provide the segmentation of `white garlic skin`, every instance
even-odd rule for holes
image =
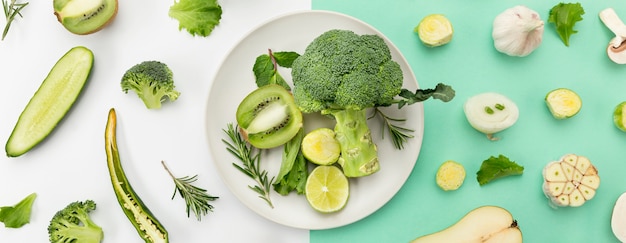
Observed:
[[[534,51],[541,43],[544,30],[544,21],[542,21],[540,15],[535,11],[523,5],[520,5],[507,9],[496,17],[493,22],[493,30],[492,35],[495,47],[498,51],[511,56],[516,56],[523,57],[528,55]]]

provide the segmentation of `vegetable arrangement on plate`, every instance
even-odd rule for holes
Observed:
[[[379,114],[388,121],[403,119],[390,119],[378,108],[394,106],[399,108],[432,98],[448,102],[456,95],[451,87],[440,83],[435,89],[419,89],[414,92],[403,88],[403,72],[398,64],[393,60],[388,46],[379,35],[359,35],[349,30],[331,29],[321,34],[312,40],[301,55],[293,52],[269,52],[258,57],[253,68],[258,88],[245,97],[238,106],[236,117],[238,130],[231,123],[225,130],[231,141],[225,141],[228,150],[243,162],[243,166],[236,165],[239,169],[253,178],[258,184],[250,187],[272,206],[269,187],[273,179],[268,180],[267,171],[260,171],[258,154],[253,155],[249,151],[275,148],[284,144],[283,160],[278,178],[286,184],[303,185],[317,190],[295,190],[306,195],[308,202],[318,211],[327,213],[339,211],[347,202],[347,194],[334,191],[334,189],[348,190],[347,179],[338,186],[331,181],[320,180],[319,174],[332,175],[338,180],[343,177],[351,178],[364,177],[377,172],[382,166],[378,157],[377,146],[372,139],[371,131],[367,123],[367,111],[373,111],[374,116]],[[302,113],[312,113],[325,116],[336,124],[334,128],[320,127],[303,137],[297,136],[303,128]],[[395,124],[385,123],[398,149],[402,149],[402,143],[409,135],[400,136],[398,131],[411,131]],[[292,85],[287,84],[275,68],[280,65],[291,69]],[[294,172],[300,175],[287,180],[284,176]],[[308,164],[315,167],[308,177]],[[330,168],[341,168],[340,176]],[[335,195],[345,195],[341,201]],[[300,166],[293,167],[296,160]],[[288,172],[289,167],[297,170]],[[290,143],[302,145],[293,147]],[[334,202],[333,206],[328,206],[329,202]],[[313,184],[312,179],[318,180]]]

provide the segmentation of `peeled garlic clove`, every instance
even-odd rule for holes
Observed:
[[[543,170],[543,179],[544,177],[543,190],[544,194],[550,199],[551,205],[559,207],[577,207],[581,206],[587,201],[593,199],[600,184],[600,178],[596,168],[587,157],[573,154],[566,154],[558,161],[554,161],[547,164]]]
[[[468,121],[473,128],[487,135],[488,139],[495,140],[497,139],[493,137],[493,134],[501,131],[513,125],[517,120],[519,116],[519,111],[516,104],[506,96],[492,92],[487,92],[470,97],[464,104],[464,112]]]
[[[537,12],[525,6],[519,5],[505,10],[494,19],[493,26],[492,36],[494,40],[494,45],[497,50],[508,55],[521,57],[529,55],[532,52],[541,44],[544,28],[544,23]]]

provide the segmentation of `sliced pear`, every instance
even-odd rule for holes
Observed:
[[[430,243],[453,242],[476,243],[483,243],[487,242],[498,243],[522,243],[522,233],[517,223],[513,218],[510,212],[502,207],[494,206],[482,206],[471,211],[453,225],[441,231],[420,237],[412,241],[412,243]]]

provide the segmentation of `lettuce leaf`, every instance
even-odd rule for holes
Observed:
[[[6,228],[19,228],[26,224],[28,224],[30,221],[32,206],[38,194],[32,193],[14,206],[6,206],[0,207],[0,222],[4,223]]]
[[[205,37],[209,36],[216,25],[217,26],[220,22],[222,13],[222,9],[216,0],[179,0],[172,5],[169,10],[169,17],[179,20],[179,30],[185,29],[193,36],[197,35]]]
[[[582,16],[585,12],[583,8],[580,3],[559,3],[552,8],[549,15],[548,20],[549,23],[554,23],[558,34],[566,46],[569,46],[569,39],[571,35],[577,33],[577,31],[573,29],[575,24],[580,21],[583,20]]]
[[[477,180],[481,186],[488,183],[492,180],[507,176],[514,175],[519,175],[523,173],[524,167],[519,165],[505,156],[501,155],[497,157],[492,156],[483,162],[477,174]]]

